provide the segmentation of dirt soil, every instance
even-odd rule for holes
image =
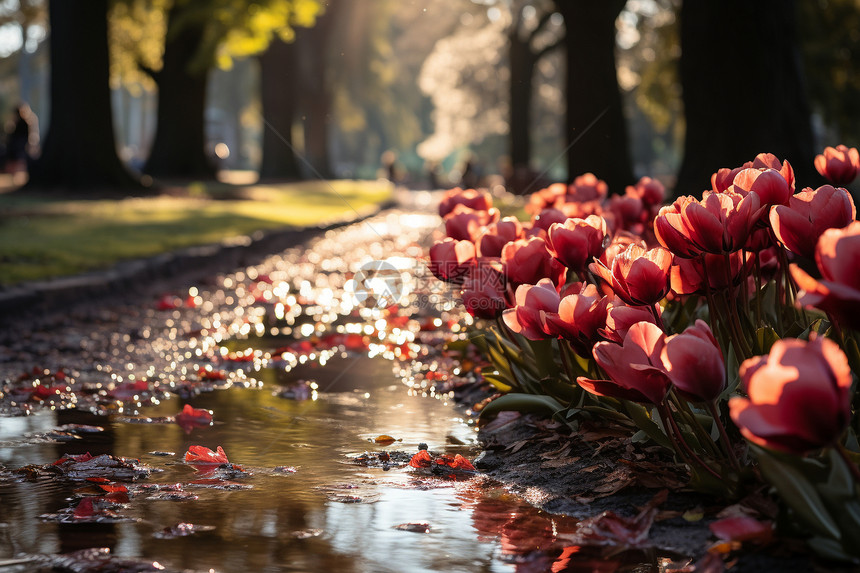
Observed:
[[[660,504],[647,543],[662,551],[690,557],[699,562],[717,543],[708,526],[713,521],[736,510],[738,501],[719,499],[697,493],[685,487],[687,472],[685,467],[675,464],[668,453],[660,447],[632,443],[618,428],[583,425],[574,433],[564,424],[531,414],[502,413],[499,417],[482,428],[478,437],[485,451],[475,460],[476,467],[490,477],[501,482],[539,508],[551,513],[569,515],[583,520],[608,512],[628,517],[636,516],[660,491],[667,491],[668,497]],[[784,572],[833,571],[853,571],[857,569],[815,560],[801,539],[779,539],[764,545],[747,543],[723,555],[727,570],[742,572],[778,571]],[[775,509],[775,502],[762,491],[739,502],[746,508],[769,513]],[[702,565],[694,571],[713,571]]]

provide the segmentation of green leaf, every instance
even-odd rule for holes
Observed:
[[[785,503],[795,511],[807,525],[820,535],[841,541],[841,533],[837,524],[829,513],[817,490],[792,463],[781,461],[762,448],[754,448],[757,454],[760,469],[764,478],[774,486]]]
[[[773,328],[769,326],[765,326],[758,329],[756,333],[757,352],[762,355],[769,353],[774,343],[781,339]]]
[[[546,339],[537,341],[527,340],[535,357],[535,363],[539,378],[556,377],[560,371],[553,352],[553,339]]]
[[[579,386],[570,384],[562,381],[556,378],[545,378],[540,381],[540,385],[545,393],[562,401],[569,403],[578,402],[580,395],[583,391]]]
[[[494,416],[503,411],[532,412],[545,413],[555,416],[556,414],[565,410],[564,406],[552,397],[547,396],[516,393],[509,393],[490,402],[480,413],[479,420],[483,423],[488,421]]]
[[[674,451],[671,441],[659,426],[653,421],[648,412],[644,407],[636,403],[627,401],[625,405],[626,410],[638,428],[647,433],[650,438],[660,445]]]
[[[837,541],[829,538],[819,536],[815,536],[806,541],[816,554],[825,559],[833,561],[860,563],[857,558],[851,556],[846,553],[841,544]]]
[[[495,373],[494,367],[490,366],[482,369],[481,373],[484,379],[486,380],[501,392],[506,393],[512,390],[514,385],[513,381],[498,373]]]

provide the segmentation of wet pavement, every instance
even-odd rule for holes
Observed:
[[[445,339],[462,336],[469,322],[419,263],[438,224],[430,194],[413,194],[408,205],[340,229],[245,268],[221,274],[180,277],[134,288],[51,315],[3,322],[0,331],[0,508],[0,571],[98,570],[281,571],[601,571],[666,569],[667,561],[645,553],[610,558],[575,544],[576,521],[540,512],[474,472],[427,471],[405,463],[420,450],[472,459],[478,452],[473,421],[453,404],[452,388],[473,378],[439,350]],[[135,479],[119,474],[103,479],[62,469],[122,462],[101,453],[138,460],[149,475]],[[222,447],[226,459],[209,466],[186,462],[186,451],[195,446]],[[383,311],[394,297],[400,304]]]

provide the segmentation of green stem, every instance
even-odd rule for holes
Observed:
[[[681,416],[684,417],[703,446],[707,448],[710,456],[719,457],[719,453],[711,437],[701,426],[690,408],[688,403],[672,389],[669,394],[670,398]]]
[[[564,369],[570,383],[575,385],[577,378],[573,373],[569,358],[565,347],[569,345],[566,340],[562,338],[557,339],[560,351],[561,358]]]
[[[684,439],[680,429],[666,406],[661,406],[666,410],[665,414],[660,415],[664,418],[664,424],[667,417],[670,425],[671,425],[672,431],[676,433],[677,438],[677,442],[685,452],[689,458],[696,462],[699,465],[718,480],[722,481],[723,478],[714,470],[703,461],[691,448]]]
[[[726,454],[732,466],[736,471],[740,472],[740,463],[732,447],[724,425],[722,422],[717,408],[716,401],[706,403],[707,407],[717,425],[720,436],[720,440],[721,446]]]
[[[762,280],[760,259],[758,252],[755,255],[755,270],[756,292],[755,300],[756,306],[756,326],[760,327],[762,323],[761,291],[762,287]]]

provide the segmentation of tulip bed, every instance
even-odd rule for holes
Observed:
[[[689,487],[732,500],[769,483],[782,503],[779,525],[804,534],[815,551],[825,558],[857,562],[860,555],[859,396],[855,386],[860,367],[860,227],[851,195],[844,188],[860,171],[857,149],[827,148],[814,164],[833,184],[799,190],[791,165],[765,153],[740,167],[719,169],[711,178],[711,189],[664,205],[664,187],[647,176],[621,194],[609,196],[606,184],[591,174],[535,192],[528,199],[529,222],[499,215],[489,194],[478,190],[448,190],[439,206],[447,237],[430,247],[430,270],[450,285],[476,320],[470,337],[488,363],[481,373],[501,394],[482,411],[485,417],[503,410],[542,409],[575,428],[583,419],[623,420],[635,441],[652,441],[671,451],[689,470]]]

